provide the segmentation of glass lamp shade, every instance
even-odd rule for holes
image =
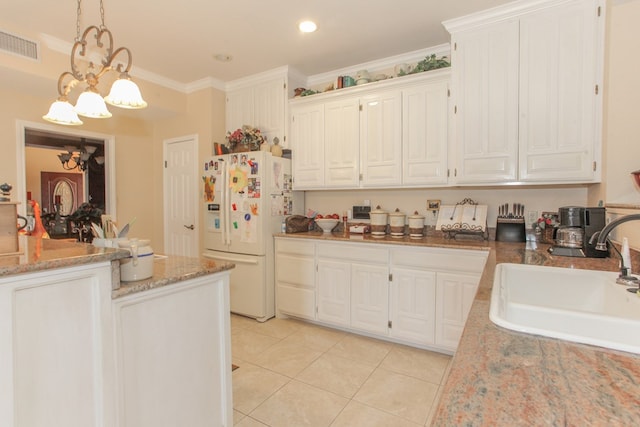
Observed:
[[[44,120],[57,124],[73,126],[81,125],[84,123],[79,118],[73,107],[66,99],[64,100],[58,99],[52,103],[47,114],[43,116]]]
[[[147,107],[147,103],[143,99],[140,91],[137,85],[129,79],[128,75],[124,74],[114,82],[108,95],[103,99],[109,104],[117,107],[129,109],[141,109]]]
[[[112,115],[107,108],[103,98],[96,92],[89,88],[79,95],[75,108],[75,111],[80,115],[91,118],[110,118]]]

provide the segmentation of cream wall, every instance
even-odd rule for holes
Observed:
[[[637,27],[640,20],[640,0],[614,1],[609,9],[607,52],[608,56],[605,85],[606,100],[604,141],[606,145],[607,165],[604,177],[604,198],[607,203],[640,205],[640,192],[629,173],[640,169],[640,126],[638,102],[640,98],[640,32]]]
[[[134,218],[138,219],[132,228],[130,236],[151,238],[154,246],[163,248],[162,175],[162,140],[186,134],[200,134],[201,151],[210,153],[208,146],[213,134],[213,126],[221,126],[217,133],[224,135],[224,96],[218,91],[208,90],[192,95],[172,94],[165,89],[147,85],[147,91],[142,89],[147,99],[158,98],[161,111],[153,113],[163,118],[154,120],[145,119],[145,112],[140,113],[141,118],[136,118],[136,112],[114,113],[114,117],[104,121],[87,119],[82,127],[73,129],[115,136],[116,182],[116,212],[112,212],[118,222],[123,224]],[[18,181],[17,170],[17,121],[23,121],[46,124],[41,118],[51,101],[51,92],[47,91],[41,96],[34,96],[19,90],[20,86],[4,79],[0,79],[0,129],[0,147],[2,151],[0,158],[0,182],[7,182],[15,186]],[[180,112],[162,109],[162,104],[172,97]],[[64,133],[68,128],[57,125],[57,130]],[[10,106],[6,100],[14,100]]]

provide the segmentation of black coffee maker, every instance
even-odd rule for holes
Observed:
[[[589,241],[595,233],[602,230],[606,224],[606,212],[604,207],[585,207],[569,206],[559,208],[560,225],[556,231],[555,244],[547,250],[554,255],[565,256],[582,257],[603,258],[609,255],[608,251],[600,251],[595,249],[595,242],[589,245]]]

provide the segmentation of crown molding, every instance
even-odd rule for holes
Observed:
[[[434,54],[438,56],[450,56],[450,44],[446,43],[440,45],[380,59],[351,66],[315,75],[309,76],[306,81],[307,87],[310,87],[334,81],[337,76],[346,75],[355,75],[357,71],[365,69],[374,72],[378,70],[392,69],[395,65],[405,63],[415,63],[421,61],[427,56]]]
[[[514,19],[522,15],[565,3],[571,2],[576,0],[518,0],[475,13],[448,20],[442,23],[446,30],[450,33],[462,31],[469,29],[502,21]]]

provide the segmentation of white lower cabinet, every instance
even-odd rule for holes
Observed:
[[[276,309],[278,314],[305,318],[321,323],[421,347],[448,351],[455,351],[478,285],[488,255],[488,251],[348,242],[327,242],[308,239],[276,237]],[[315,300],[315,311],[309,304]],[[315,282],[311,279],[315,271]]]
[[[51,427],[116,426],[113,372],[114,365],[111,318],[111,262],[103,263],[9,276],[0,279],[0,402],[0,425],[16,427],[46,426]]]
[[[317,318],[322,321],[341,326],[349,326],[350,322],[350,263],[341,261],[333,260],[319,259],[317,265],[318,281],[317,294],[318,298],[317,305]]]
[[[275,239],[275,245],[276,309],[278,313],[287,313],[297,317],[309,319],[316,319],[316,287],[315,246],[314,242],[300,239],[296,240],[290,239]]]
[[[388,329],[389,310],[388,297],[388,292],[389,274],[387,265],[375,265],[359,263],[352,263],[351,268],[351,327],[357,329],[378,334],[386,334]]]
[[[391,327],[388,334],[392,337],[423,345],[434,345],[435,339],[436,272],[404,268],[394,268],[389,297]]]
[[[231,358],[229,330],[230,326],[229,285],[229,275],[218,273],[151,290],[122,297],[113,302],[114,308],[116,347],[116,372],[118,395],[118,425],[122,427],[216,426],[231,426],[233,414],[231,396]]]
[[[437,278],[436,301],[436,315],[437,323],[435,338],[436,345],[446,349],[455,350],[462,334],[466,320],[477,290],[480,274],[466,274],[438,273]]]

